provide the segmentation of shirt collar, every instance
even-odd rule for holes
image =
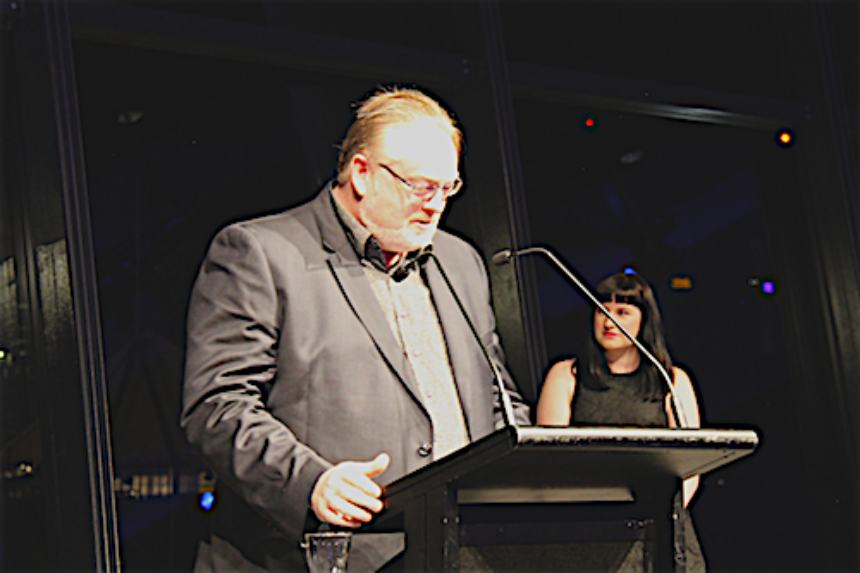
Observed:
[[[386,268],[385,259],[380,244],[364,226],[342,206],[332,191],[331,200],[338,219],[346,232],[347,236],[355,251],[362,260],[366,260],[377,269],[387,274],[398,281],[407,277],[412,270],[422,265],[432,251],[432,245],[428,245],[417,250],[407,253],[390,268]]]

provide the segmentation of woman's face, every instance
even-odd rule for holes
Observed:
[[[633,346],[632,342],[620,331],[614,323],[599,310],[596,310],[594,316],[594,330],[596,343],[606,351],[615,351],[624,350]],[[613,316],[634,338],[638,338],[642,320],[642,311],[636,306],[631,304],[611,302],[606,302],[605,306]]]

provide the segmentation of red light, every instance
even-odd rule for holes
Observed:
[[[783,132],[780,136],[780,141],[785,144],[788,144],[791,140],[792,139],[790,134]]]
[[[590,133],[595,131],[599,126],[599,119],[596,115],[591,113],[588,113],[583,115],[580,119],[580,125],[583,130]]]

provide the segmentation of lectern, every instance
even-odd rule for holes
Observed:
[[[482,527],[491,534],[516,535],[516,515],[528,507],[531,522],[522,532],[552,537],[551,541],[566,542],[565,535],[575,536],[569,527],[557,527],[556,522],[563,513],[565,522],[609,516],[635,524],[648,523],[653,535],[652,551],[646,557],[653,571],[673,571],[672,499],[679,486],[679,480],[697,474],[702,475],[753,453],[759,441],[753,430],[619,428],[615,427],[569,428],[513,427],[502,429],[387,486],[386,510],[379,516],[374,529],[406,531],[405,569],[410,573],[420,571],[457,571],[460,563],[460,549],[469,536],[479,535]],[[463,516],[482,512],[483,519],[470,530]],[[539,562],[533,570],[542,570]]]

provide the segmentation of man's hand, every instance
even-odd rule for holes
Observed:
[[[374,514],[382,510],[383,505],[380,499],[382,488],[371,479],[386,471],[390,461],[388,454],[382,452],[374,460],[367,462],[344,461],[334,466],[323,473],[317,481],[311,496],[311,508],[319,520],[333,525],[356,528],[370,521]]]

